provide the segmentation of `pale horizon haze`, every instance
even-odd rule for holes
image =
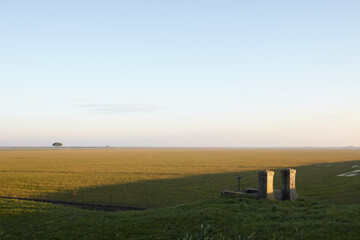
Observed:
[[[67,146],[178,147],[327,147],[360,146],[360,1],[354,1],[170,1],[15,1],[0,2],[0,146],[49,146],[57,140]]]

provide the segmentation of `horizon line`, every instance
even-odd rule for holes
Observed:
[[[152,148],[156,149],[163,148],[167,148],[172,149],[177,148],[182,149],[186,148],[187,149],[335,149],[339,148],[344,149],[360,149],[360,146],[326,146],[322,147],[316,146],[290,146],[292,147],[286,146],[266,146],[256,147],[248,146],[238,147],[224,146],[220,147],[214,146],[162,146],[106,146],[108,145],[102,146],[98,146],[94,145],[96,146],[63,146],[59,147],[49,146],[0,146],[0,149],[13,148],[52,148],[50,149],[57,148],[140,148],[138,149],[145,148]]]

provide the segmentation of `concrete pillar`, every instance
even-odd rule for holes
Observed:
[[[273,182],[274,175],[274,171],[266,170],[264,171],[258,172],[259,179],[259,186],[258,191],[257,198],[274,199]]]
[[[282,184],[281,193],[282,191],[282,200],[288,200],[292,201],[297,200],[298,196],[298,195],[296,192],[295,186],[295,182],[296,170],[294,169],[289,168],[281,170]]]

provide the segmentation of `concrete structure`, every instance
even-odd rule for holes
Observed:
[[[259,186],[258,189],[250,188],[245,188],[240,190],[240,184],[237,190],[233,191],[229,190],[223,190],[221,195],[244,194],[260,199],[265,199],[286,200],[295,201],[298,197],[295,187],[295,183],[296,169],[287,168],[282,170],[281,169],[282,185],[282,189],[273,189],[274,171],[266,170],[259,172],[258,173]],[[240,177],[237,178],[240,179]]]
[[[294,169],[289,168],[281,170],[281,174],[282,180],[281,179],[282,184],[281,193],[281,199],[284,200],[288,200],[292,201],[297,200],[298,196],[298,195],[296,192],[295,186],[295,182],[296,170]]]
[[[257,198],[271,199],[275,199],[274,195],[273,182],[274,175],[274,171],[266,170],[264,171],[258,172],[259,187],[258,189]]]

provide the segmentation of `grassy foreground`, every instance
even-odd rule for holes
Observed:
[[[349,177],[342,177],[337,175],[360,170],[360,150],[266,150],[182,149],[80,149],[42,150],[27,149],[19,150],[0,150],[0,195],[32,197],[72,201],[141,206],[153,208],[145,211],[119,212],[114,213],[93,211],[26,201],[0,199],[0,239],[67,239],[171,239],[192,240],[292,239],[357,239],[360,235],[360,174]],[[284,167],[293,167],[297,168],[296,187],[301,199],[295,202],[257,200],[244,196],[219,197],[221,189],[237,189],[236,176],[243,175],[242,187],[257,187],[257,170],[266,169],[275,170],[275,188],[280,188],[280,178],[279,169]]]
[[[37,203],[14,200],[0,200],[0,239],[67,239],[147,239],[257,239],[357,239],[360,235],[360,205],[336,205],[302,200],[295,202],[282,202],[251,199],[247,197],[221,197],[217,199],[192,204],[142,211],[112,213],[82,210],[41,203]]]
[[[270,169],[274,170],[286,167],[295,167],[297,171],[297,190],[302,197],[329,200],[340,203],[360,203],[360,176],[348,178],[344,177],[336,177],[336,175],[351,171],[352,165],[360,165],[360,150],[342,150],[248,149],[128,149],[110,148],[108,149],[0,149],[0,195],[7,196],[27,197],[69,201],[150,207],[170,206],[217,198],[222,189],[237,189],[236,176],[243,175],[242,187],[257,187],[257,170]],[[280,173],[276,170],[275,177],[275,188],[280,188]]]

